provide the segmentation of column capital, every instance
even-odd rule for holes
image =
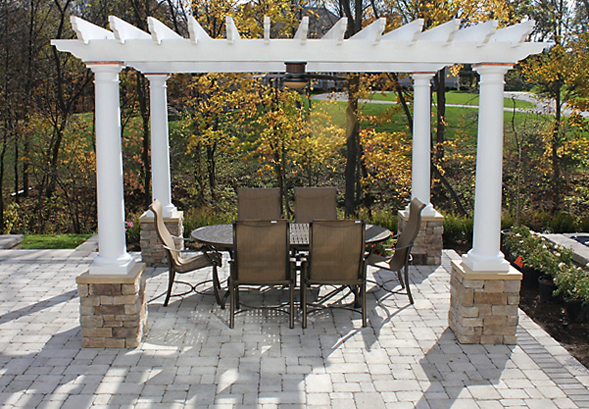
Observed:
[[[432,77],[437,73],[435,72],[431,72],[427,71],[429,72],[412,72],[411,75],[413,77]]]
[[[510,63],[479,63],[472,66],[474,70],[481,74],[488,73],[500,73],[504,74],[513,68],[514,64]]]
[[[145,77],[149,79],[151,81],[165,81],[169,79],[171,75],[168,73],[144,73]]]
[[[120,72],[124,67],[124,63],[119,61],[95,61],[91,62],[86,62],[86,66],[94,72],[104,72],[113,71]]]
[[[431,80],[435,74],[434,72],[415,72],[411,74],[413,80],[413,84],[415,88],[417,86],[421,87],[426,86],[424,87],[429,87],[431,86],[430,81],[431,83]]]

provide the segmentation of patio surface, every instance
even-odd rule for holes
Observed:
[[[448,325],[450,259],[458,256],[452,251],[445,251],[442,267],[410,267],[416,304],[410,306],[404,293],[388,293],[371,284],[368,300],[369,323],[367,328],[360,328],[360,315],[344,310],[326,311],[311,316],[308,329],[302,331],[299,316],[294,330],[288,330],[287,316],[274,312],[251,312],[237,316],[235,330],[228,329],[228,314],[213,303],[208,282],[198,288],[205,293],[173,298],[168,307],[162,306],[167,280],[166,268],[147,269],[148,331],[141,346],[134,350],[82,348],[75,278],[93,257],[91,245],[79,249],[51,251],[0,250],[0,406],[35,408],[179,408],[183,407],[212,408],[416,408],[428,409],[475,408],[589,408],[589,372],[521,311],[517,346],[460,345]],[[205,270],[190,278],[193,283],[202,280],[211,272]],[[369,270],[371,276],[381,279],[379,270]]]

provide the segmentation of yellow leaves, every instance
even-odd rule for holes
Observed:
[[[411,151],[409,145],[403,143],[404,134],[400,133],[377,132],[371,129],[362,129],[360,135],[364,150],[363,160],[369,172],[370,178],[373,183],[395,184],[401,186],[407,186],[410,182],[410,156]]]

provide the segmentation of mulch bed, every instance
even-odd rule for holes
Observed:
[[[541,303],[539,298],[538,287],[531,288],[522,286],[520,297],[520,308],[531,318],[555,339],[559,342],[580,362],[589,369],[589,323],[574,323],[567,320],[564,308],[564,304],[560,302],[550,303]]]

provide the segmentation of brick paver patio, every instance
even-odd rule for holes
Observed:
[[[388,293],[373,285],[369,287],[369,325],[361,329],[359,314],[341,310],[321,312],[310,316],[309,329],[302,331],[298,317],[295,330],[288,330],[287,316],[274,312],[251,312],[237,316],[235,330],[229,330],[227,312],[216,306],[207,282],[198,288],[205,294],[194,294],[172,299],[168,308],[162,306],[167,280],[166,269],[148,269],[149,328],[142,344],[135,350],[82,348],[75,278],[92,260],[91,249],[82,247],[79,251],[64,250],[48,251],[1,250],[0,259],[0,406],[35,408],[179,408],[184,407],[207,408],[420,408],[424,409],[477,408],[589,408],[589,372],[521,311],[517,346],[460,345],[448,327],[449,289],[449,263],[455,252],[445,250],[442,267],[411,267],[416,303],[410,306],[404,293]],[[203,281],[210,272],[202,271],[189,278],[191,282]],[[382,281],[378,270],[369,270],[371,276]]]

